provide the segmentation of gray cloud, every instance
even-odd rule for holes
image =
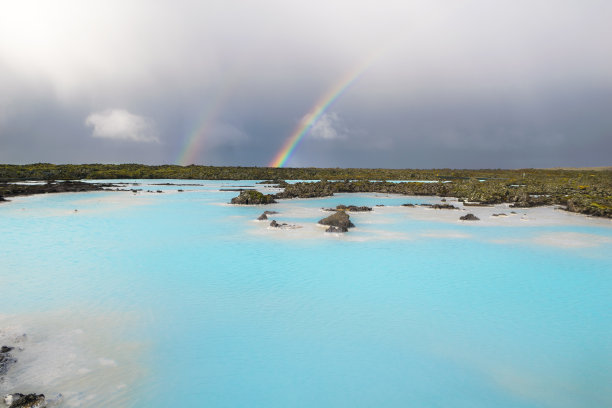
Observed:
[[[300,2],[258,1],[91,1],[61,0],[51,2],[0,2],[0,162],[118,162],[175,163],[198,129],[204,129],[196,162],[204,164],[266,165],[306,113],[373,52],[381,55],[333,104],[295,151],[288,165],[396,167],[506,167],[608,164],[612,145],[612,124],[609,113],[612,100],[612,51],[605,40],[612,37],[612,27],[608,21],[612,6],[608,1],[537,0],[533,1],[396,1],[366,2],[345,0]],[[98,117],[92,128],[83,127],[84,117],[119,106],[124,113]],[[161,143],[124,143],[156,139]],[[105,138],[90,138],[92,130]]]

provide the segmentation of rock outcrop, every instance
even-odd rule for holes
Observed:
[[[44,394],[30,394],[12,393],[4,396],[4,401],[5,405],[11,408],[41,408],[46,406],[45,398]]]
[[[336,208],[324,208],[325,211],[338,211],[361,212],[365,212],[372,211],[372,207],[362,206],[357,206],[351,205],[347,206],[341,204],[336,206]]]
[[[372,207],[362,206],[357,206],[351,205],[347,206],[343,205],[338,205],[335,210],[341,210],[353,212],[365,212],[372,211]]]
[[[421,206],[430,207],[428,208],[437,209],[458,209],[460,208],[453,206],[455,205],[447,204],[421,204]]]
[[[272,228],[287,229],[295,229],[302,228],[302,226],[289,224],[285,223],[279,223],[275,220],[272,220],[270,224],[268,225]]]
[[[463,216],[462,217],[461,215],[460,220],[468,220],[475,221],[480,219],[474,215],[475,214],[470,213]]]
[[[324,225],[331,226],[347,230],[355,226],[350,220],[349,215],[344,211],[336,211],[335,213],[325,218],[318,221],[319,224]]]
[[[343,233],[348,231],[348,229],[343,227],[329,226],[325,231],[325,232],[330,233]]]
[[[271,195],[265,195],[259,191],[253,190],[244,190],[236,197],[232,198],[231,204],[254,205],[275,203],[274,197]]]
[[[15,348],[7,346],[2,346],[0,349],[0,376],[4,375],[8,372],[9,368],[17,362],[17,359],[12,356],[11,351]]]
[[[107,183],[90,183],[78,181],[66,181],[60,182],[50,181],[44,184],[16,184],[0,182],[0,196],[5,197],[23,196],[28,195],[51,193],[74,192],[83,192],[104,190],[105,188],[116,187],[115,185]]]

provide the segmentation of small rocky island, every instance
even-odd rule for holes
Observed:
[[[256,190],[244,190],[236,197],[232,198],[231,204],[252,205],[269,204],[276,203],[273,195],[266,195]]]
[[[326,232],[347,232],[349,228],[355,227],[355,225],[350,221],[350,217],[344,210],[340,210],[329,216],[318,221],[319,224],[329,226],[326,230]]]

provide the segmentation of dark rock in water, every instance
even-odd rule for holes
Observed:
[[[176,191],[180,192],[184,192],[184,190],[183,189],[179,189]]]
[[[268,218],[265,212],[261,214],[257,219],[257,220],[264,221],[262,220],[267,220]]]
[[[262,214],[269,215],[277,214],[280,212],[276,211],[271,211],[267,210]]]
[[[496,217],[503,216],[501,217],[505,217],[508,215],[504,213],[494,213],[496,214],[492,214],[492,216]]]
[[[341,210],[355,212],[363,212],[372,211],[372,207],[362,206],[357,206],[351,205],[347,206],[343,205],[338,205],[335,210]]]
[[[337,227],[348,229],[354,227],[354,224],[350,221],[350,217],[346,212],[342,211],[337,211],[337,212],[325,218],[318,221],[319,224]]]
[[[0,350],[0,375],[4,375],[8,372],[9,368],[17,362],[17,359],[13,357],[10,353],[14,348],[7,346],[3,346]]]
[[[460,217],[460,220],[478,220],[480,219],[473,214],[469,213],[469,214]]]
[[[29,394],[25,395],[20,393],[12,393],[14,394],[9,394],[4,397],[4,402],[8,407],[13,408],[41,408],[45,406],[45,396],[42,394]]]
[[[297,229],[302,228],[302,226],[291,224],[283,223],[279,223],[275,220],[271,220],[273,221],[268,225],[273,228],[286,229]]]
[[[511,211],[511,214],[517,214],[517,212],[513,211]]]
[[[443,198],[442,200],[441,198],[441,202],[446,202],[447,200]]]
[[[383,207],[386,205],[381,204],[377,204],[376,207]]]
[[[244,190],[236,197],[232,198],[231,204],[254,205],[275,203],[274,197],[271,195],[265,195],[259,191],[253,190]]]
[[[0,202],[4,202],[9,201],[4,198],[4,197],[0,195]]]
[[[458,209],[458,207],[453,206],[455,205],[447,204],[434,204],[432,207],[432,208],[437,209]]]
[[[325,232],[332,233],[343,233],[348,231],[348,229],[343,227],[329,226],[330,227],[326,229]]]
[[[401,206],[408,207],[415,207],[415,204],[409,203],[404,203],[406,204],[402,204]]]
[[[351,205],[347,206],[343,204],[339,205],[335,208],[324,208],[325,211],[338,211],[338,210],[354,212],[363,212],[372,211],[372,207],[362,206],[357,206]]]
[[[458,207],[453,206],[455,205],[447,204],[421,204],[421,206],[429,207],[433,209],[458,209]]]

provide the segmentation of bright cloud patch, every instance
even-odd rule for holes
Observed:
[[[92,137],[141,142],[159,142],[152,121],[144,117],[133,114],[125,110],[119,109],[114,109],[91,113],[85,120],[85,125],[93,127]]]
[[[345,138],[347,131],[338,115],[334,112],[330,112],[322,115],[314,124],[309,132],[312,137],[319,139],[324,139],[329,140]]]

